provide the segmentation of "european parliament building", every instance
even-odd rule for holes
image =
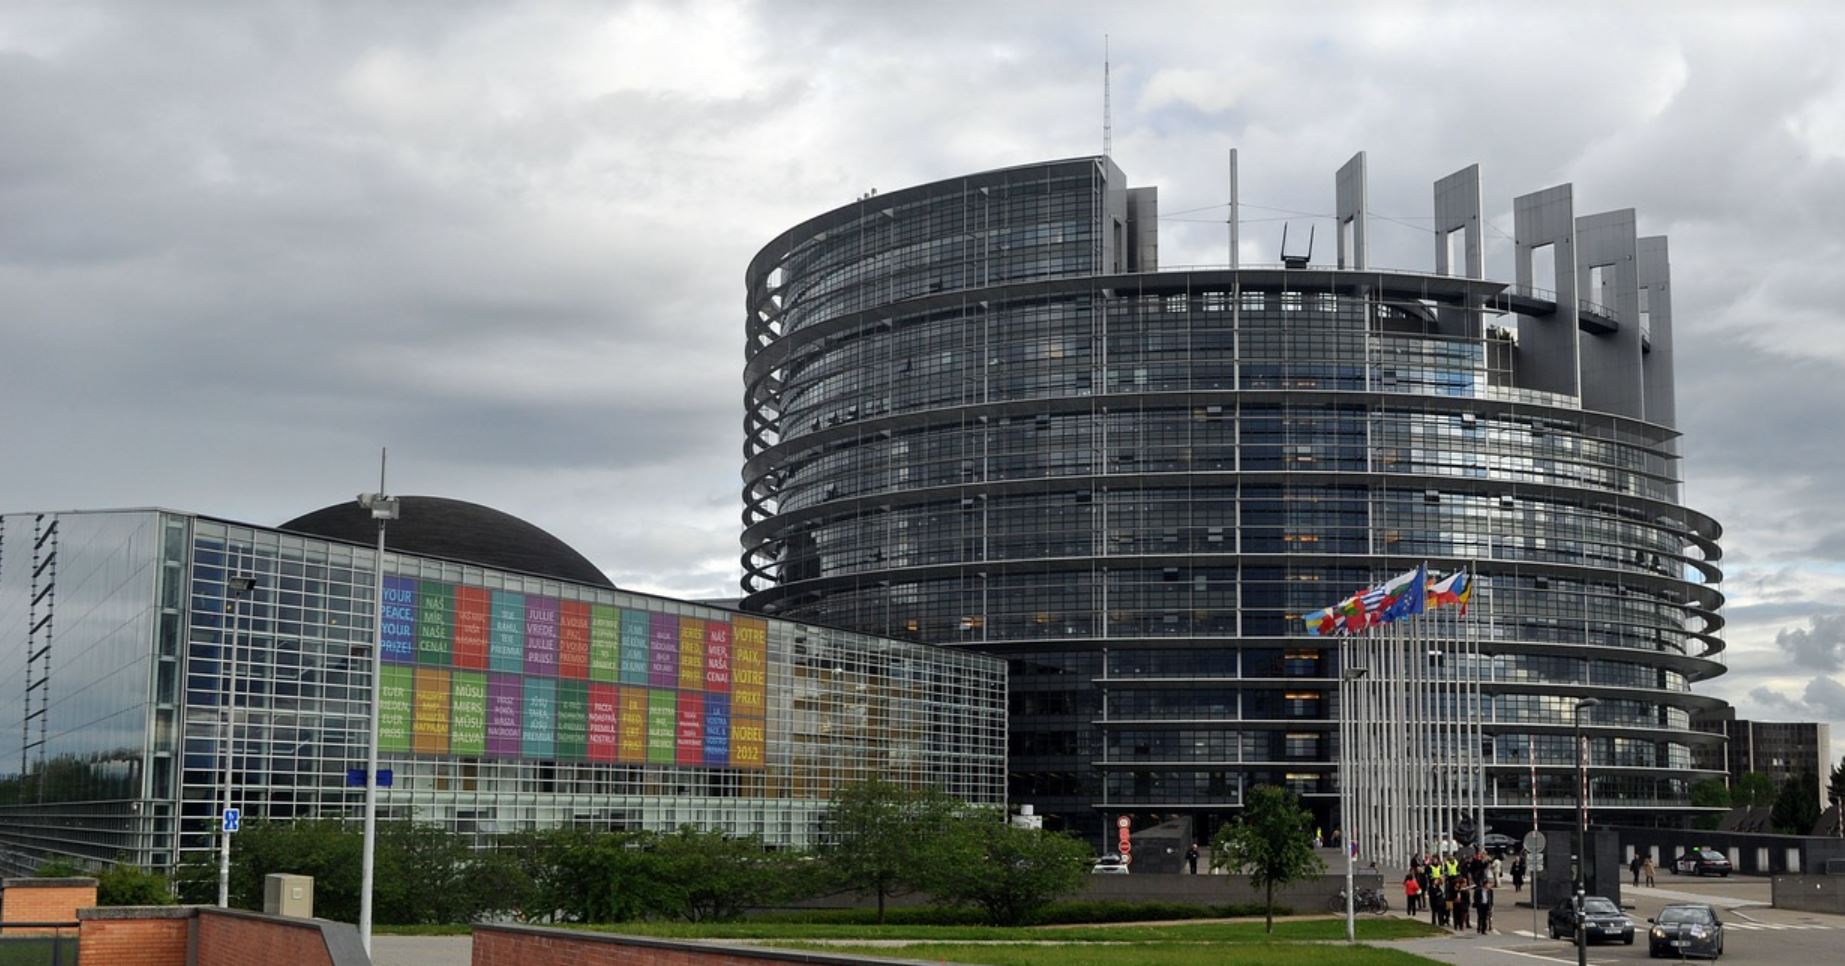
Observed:
[[[1484,684],[1461,715],[1482,724],[1487,817],[1566,821],[1574,804],[1572,720],[1583,698],[1596,822],[1673,825],[1690,819],[1694,765],[1692,712],[1722,705],[1691,687],[1723,672],[1716,522],[1681,504],[1667,239],[1639,236],[1633,209],[1578,214],[1569,184],[1512,199],[1513,279],[1487,279],[1479,167],[1436,180],[1432,193],[1433,264],[1405,270],[1370,265],[1365,155],[1334,172],[1336,262],[1160,268],[1157,189],[1134,186],[1109,157],[1086,157],[987,171],[859,199],[779,233],[747,267],[743,580],[745,610],[995,655],[1010,662],[1009,796],[1092,836],[1103,817],[1194,817],[1208,830],[1262,782],[1297,789],[1326,828],[1336,827],[1337,643],[1308,636],[1299,617],[1417,564],[1477,574],[1466,633],[1480,640],[1469,674]]]
[[[500,833],[555,825],[665,830],[687,825],[760,836],[773,845],[812,843],[828,798],[841,783],[873,776],[943,789],[978,805],[1003,805],[1005,665],[986,656],[618,590],[588,561],[550,534],[506,514],[460,501],[405,496],[384,554],[383,665],[374,691],[370,651],[374,637],[375,523],[355,503],[325,508],[272,529],[161,509],[0,515],[0,716],[12,737],[0,749],[0,875],[30,874],[48,856],[169,868],[189,853],[213,850],[229,761],[230,801],[252,819],[359,815],[371,698],[381,703],[381,816],[439,823],[487,842]]]

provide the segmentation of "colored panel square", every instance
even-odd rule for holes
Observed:
[[[383,661],[409,664],[414,661],[416,603],[416,581],[410,578],[387,576],[384,581],[384,589],[382,631]]]
[[[739,618],[734,621],[731,655],[732,662],[731,675],[732,713],[738,717],[766,717],[766,622],[753,619]]]
[[[416,646],[417,664],[447,667],[453,665],[452,652],[454,625],[454,588],[450,585],[423,580],[418,586]]]
[[[714,620],[705,623],[705,671],[704,690],[713,693],[728,693],[731,688],[732,632],[730,623]]]
[[[413,720],[413,749],[417,754],[446,755],[450,753],[450,672],[441,669],[420,667],[415,669],[415,686]]]
[[[626,763],[640,763],[648,761],[649,690],[639,687],[623,686],[619,688],[618,737],[617,760]]]
[[[704,632],[705,620],[682,616],[679,620],[679,630],[680,634],[678,688],[683,691],[702,691],[704,684],[705,651]]]
[[[495,589],[492,593],[492,618],[489,660],[490,669],[497,672],[520,673],[524,668],[525,634],[525,602],[522,594]]]
[[[619,679],[622,683],[644,685],[650,683],[650,616],[648,612],[623,608],[621,612],[621,637]]]
[[[676,615],[655,613],[650,616],[650,648],[649,683],[656,688],[672,688],[678,685],[678,627]]]
[[[517,675],[496,673],[489,675],[487,753],[492,757],[515,758],[521,754],[521,722],[523,711],[523,679]]]
[[[556,677],[558,668],[558,601],[554,598],[527,595],[525,603],[525,659],[524,672],[529,676]]]
[[[480,756],[486,752],[487,686],[486,674],[474,671],[455,671],[452,675],[451,688],[450,729],[450,752],[455,755]]]
[[[492,611],[492,598],[489,589],[477,587],[455,587],[454,612],[453,663],[455,667],[476,670],[485,670],[488,666],[488,645]]]
[[[617,685],[595,682],[588,685],[587,738],[587,756],[591,761],[612,762],[616,760],[620,728],[619,706],[621,702]]]
[[[590,620],[588,603],[579,601],[561,601],[559,605],[558,624],[558,673],[561,678],[585,680],[589,677]]]
[[[739,717],[731,721],[730,752],[729,765],[736,768],[760,768],[764,766],[765,725],[762,719]]]
[[[680,765],[693,766],[703,764],[704,695],[696,692],[680,692],[677,697],[676,763]]]
[[[556,756],[557,699],[557,680],[547,677],[527,677],[524,682],[521,753],[526,758],[550,759]]]
[[[590,679],[594,681],[615,682],[619,680],[620,634],[621,630],[621,612],[618,608],[597,604],[590,607]]]
[[[411,750],[411,726],[413,711],[414,667],[386,665],[380,669],[379,686],[379,751],[407,753]]]
[[[557,683],[556,757],[562,760],[581,760],[587,756],[588,698],[588,682],[561,678]]]
[[[708,766],[726,766],[729,762],[730,710],[728,694],[705,694],[704,702],[703,763]]]
[[[647,759],[649,763],[672,764],[675,759],[676,709],[676,693],[670,690],[650,689],[649,694],[647,734]]]

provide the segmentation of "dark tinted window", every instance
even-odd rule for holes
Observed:
[[[1713,921],[1713,917],[1708,909],[1697,907],[1668,907],[1662,911],[1658,919],[1661,924],[1674,923],[1686,923],[1709,924]]]

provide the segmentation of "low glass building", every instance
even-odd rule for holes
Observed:
[[[610,829],[714,828],[796,846],[814,841],[825,800],[840,783],[873,776],[939,788],[978,805],[1003,805],[1005,664],[989,657],[619,590],[575,552],[537,528],[482,506],[406,496],[386,552],[380,748],[393,784],[379,793],[382,817],[431,821],[480,836],[564,824]],[[0,873],[26,874],[51,855],[168,868],[189,852],[214,849],[229,745],[231,803],[250,817],[358,816],[365,759],[376,566],[374,525],[358,507],[329,507],[274,529],[160,509],[0,515],[0,720],[19,728],[1,750]]]

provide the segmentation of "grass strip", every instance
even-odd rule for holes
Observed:
[[[712,924],[669,922],[627,923],[579,927],[642,936],[691,939],[848,940],[854,939],[947,942],[961,941],[1162,942],[1260,943],[1278,941],[1327,941],[1344,939],[1344,922],[1336,919],[1279,920],[1272,935],[1265,933],[1262,921],[1250,921],[1156,925],[1020,927],[891,925],[879,926],[753,922]],[[1359,920],[1356,934],[1361,941],[1382,941],[1440,935],[1442,931],[1415,920],[1383,918]]]
[[[976,945],[933,943],[898,947],[845,946],[802,944],[790,947],[814,951],[841,952],[929,962],[983,964],[990,966],[1428,966],[1436,961],[1398,950],[1363,946],[1275,943],[1249,943],[1225,945],[1147,943],[1119,945]]]

